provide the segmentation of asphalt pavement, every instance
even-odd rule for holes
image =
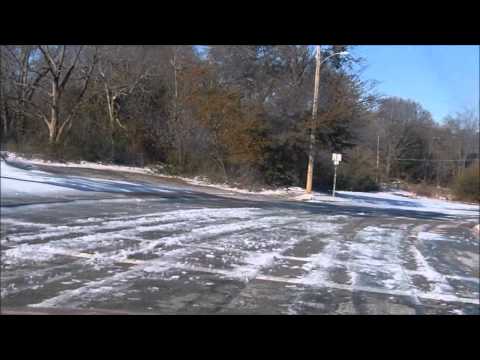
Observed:
[[[2,196],[1,219],[1,313],[46,314],[290,314],[479,314],[479,238],[470,230],[478,219],[432,212],[353,206],[346,204],[290,201],[280,197],[240,194],[224,190],[193,186],[179,181],[149,175],[39,166],[39,170],[48,171],[59,177],[94,177],[118,182],[118,186],[128,186],[125,182],[143,185],[124,192],[96,191],[92,183],[82,182],[82,193],[57,196]],[[66,185],[76,187],[75,180]]]

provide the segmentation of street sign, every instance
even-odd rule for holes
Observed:
[[[336,177],[337,167],[342,160],[342,155],[339,153],[332,153],[332,160],[334,164],[334,173],[333,190],[332,192],[333,198],[335,198],[336,180]]]
[[[338,162],[342,161],[342,154],[338,153],[332,153],[332,161],[336,161]]]
[[[335,166],[337,166],[342,160],[342,154],[336,153],[332,153],[332,161],[333,161]]]

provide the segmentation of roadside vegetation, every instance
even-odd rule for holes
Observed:
[[[453,188],[456,199],[465,201],[469,201],[476,202],[480,203],[480,170],[478,160],[476,164],[470,167],[458,175],[455,179]]]
[[[57,160],[81,160],[133,166],[155,166],[172,175],[205,176],[213,181],[249,187],[305,186],[305,181],[315,65],[314,53],[309,46],[212,46],[202,49],[192,46],[91,46],[0,46],[0,109],[2,149]],[[417,102],[407,99],[383,97],[375,92],[374,82],[361,81],[359,70],[366,60],[350,55],[342,57],[332,57],[322,65],[315,164],[314,187],[319,190],[330,189],[333,178],[331,152],[342,152],[343,158],[338,174],[338,189],[358,191],[377,191],[382,183],[398,180],[417,187],[420,192],[435,196],[435,189],[451,189],[459,200],[478,201],[478,169],[479,147],[478,115],[468,111],[437,120]],[[350,46],[329,46],[323,48],[323,59],[336,52],[352,50]]]

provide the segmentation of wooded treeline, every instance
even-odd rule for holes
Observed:
[[[109,45],[99,46],[30,45],[28,46],[0,46],[0,108],[2,149],[72,160],[100,161],[134,165],[159,164],[171,174],[206,175],[213,180],[234,182],[240,185],[289,185],[304,186],[305,178],[314,81],[315,60],[312,48],[307,46],[209,46],[208,51],[194,46]],[[342,152],[345,157],[339,170],[339,188],[357,190],[374,190],[379,182],[395,178],[447,186],[478,158],[478,116],[468,111],[450,117],[440,124],[418,103],[409,100],[376,96],[371,84],[361,80],[355,66],[361,60],[350,55],[342,57],[333,56],[321,66],[314,187],[325,188],[332,183],[331,151]],[[324,46],[323,59],[336,52],[348,50],[349,46]],[[379,139],[379,157],[377,170],[377,143]]]

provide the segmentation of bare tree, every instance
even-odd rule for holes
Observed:
[[[419,158],[424,146],[424,141],[422,141],[420,131],[422,124],[431,123],[431,115],[418,104],[412,101],[398,98],[388,98],[381,101],[377,114],[377,127],[379,131],[380,138],[386,139],[383,143],[382,150],[385,166],[385,174],[388,180],[392,174],[392,167],[396,164],[398,159],[404,157],[408,154],[416,153]]]
[[[82,102],[97,61],[97,55],[96,48],[93,48],[93,53],[90,58],[85,61],[81,62],[81,55],[86,53],[84,46],[80,46],[72,47],[71,52],[67,45],[55,46],[51,46],[39,45],[38,48],[43,56],[44,61],[47,67],[47,71],[48,85],[50,89],[47,103],[48,105],[48,112],[38,112],[39,115],[47,127],[49,136],[49,145],[57,145],[62,141],[64,133],[70,129],[77,110]],[[69,107],[63,106],[62,101],[67,88],[73,81],[74,79],[79,86],[79,90],[72,100]]]
[[[143,87],[143,83],[153,75],[155,68],[155,63],[151,62],[147,55],[148,50],[143,47],[109,46],[101,47],[99,59],[98,74],[102,85],[105,98],[108,122],[110,131],[110,149],[111,147],[110,157],[112,162],[114,158],[115,147],[114,132],[117,127],[123,130],[127,130],[127,126],[120,118],[122,102],[125,102],[136,90],[146,91]]]
[[[0,77],[2,82],[0,91],[2,92],[1,100],[4,137],[14,136],[17,142],[24,139],[27,118],[36,117],[39,110],[31,106],[35,104],[31,101],[37,92],[42,91],[40,84],[43,78],[47,75],[48,69],[39,65],[35,55],[37,55],[35,46],[26,45],[28,46],[1,46],[1,73]]]
[[[192,48],[188,46],[170,46],[168,52],[170,69],[168,78],[172,78],[171,96],[172,100],[170,114],[168,118],[169,137],[174,149],[176,155],[175,158],[177,165],[180,169],[184,169],[187,155],[187,148],[192,139],[195,125],[192,118],[192,109],[186,104],[188,97],[194,93],[195,83],[201,81],[197,75],[202,74],[203,81],[209,78],[204,68],[197,66]]]
[[[476,139],[478,135],[479,127],[478,116],[476,116],[473,110],[467,109],[466,111],[460,112],[453,116],[451,115],[446,117],[444,129],[448,133],[449,141],[452,153],[456,155],[462,167],[466,167],[467,158],[473,154],[477,154],[479,145]]]

